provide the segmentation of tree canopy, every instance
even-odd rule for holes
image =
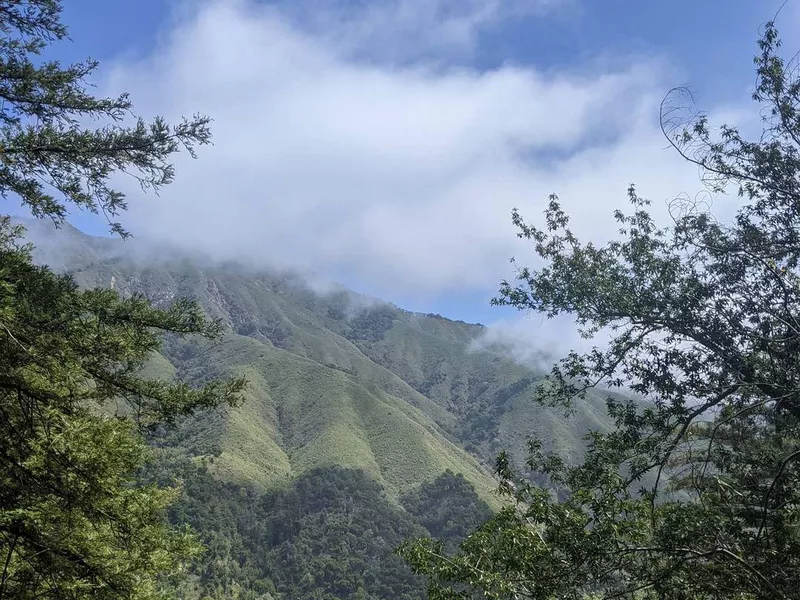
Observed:
[[[629,188],[630,211],[615,211],[620,234],[605,246],[581,241],[570,229],[570,219],[556,196],[550,197],[542,227],[528,223],[516,209],[512,216],[520,237],[532,242],[541,264],[519,269],[516,281],[503,281],[496,303],[553,316],[572,315],[587,336],[610,330],[611,343],[584,353],[572,352],[556,365],[537,395],[541,402],[570,404],[590,388],[623,389],[645,401],[609,394],[608,409],[617,426],[609,434],[591,433],[584,462],[571,465],[531,444],[530,470],[546,477],[557,493],[530,484],[530,479],[514,472],[503,454],[496,465],[511,505],[473,533],[455,553],[447,554],[440,543],[426,539],[404,546],[403,553],[417,570],[429,576],[430,598],[569,598],[772,599],[797,597],[800,573],[800,473],[796,467],[800,454],[800,312],[800,84],[796,59],[784,60],[776,27],[772,21],[765,25],[756,58],[757,81],[753,99],[761,108],[763,135],[752,141],[731,126],[712,127],[705,115],[687,112],[680,89],[667,96],[661,112],[663,131],[681,156],[699,166],[711,194],[736,196],[740,205],[733,220],[718,220],[707,206],[682,198],[670,204],[672,221],[664,226],[652,216],[648,201]]]
[[[188,531],[167,527],[163,512],[177,493],[173,488],[137,484],[135,477],[148,454],[139,432],[202,408],[236,403],[244,383],[241,379],[208,382],[204,387],[141,378],[141,367],[160,346],[160,333],[218,335],[221,325],[207,320],[195,303],[184,299],[165,309],[155,309],[144,297],[121,298],[111,289],[80,290],[70,278],[33,264],[29,247],[21,243],[22,229],[5,216],[0,219],[0,598],[147,598],[163,596],[162,580],[180,569],[200,548]],[[110,178],[121,171],[137,178],[144,188],[156,189],[172,180],[171,154],[209,142],[208,118],[200,116],[172,127],[159,117],[149,124],[140,119],[125,125],[133,116],[127,95],[109,99],[92,97],[86,79],[98,65],[92,61],[67,66],[39,59],[46,45],[64,39],[68,32],[60,20],[61,2],[54,0],[0,1],[0,194],[26,205],[34,216],[63,222],[71,206],[106,214],[112,231],[124,236],[128,233],[110,218],[126,208],[124,195],[110,186]],[[105,123],[95,130],[81,126],[92,119]]]
[[[56,61],[43,61],[39,55],[52,43],[66,40],[69,32],[60,19],[62,0],[0,0],[0,176],[0,195],[20,199],[36,217],[48,217],[59,223],[66,217],[70,206],[103,214],[109,221],[112,231],[125,236],[127,232],[120,223],[110,220],[127,208],[125,195],[111,186],[109,179],[120,172],[134,177],[145,190],[155,191],[173,181],[174,169],[168,159],[182,148],[195,157],[195,147],[211,143],[210,118],[199,115],[173,126],[158,116],[149,123],[135,115],[128,94],[110,98],[98,98],[91,93],[87,79],[97,70],[98,62],[90,60],[65,66]],[[98,120],[103,126],[88,129],[85,123]]]

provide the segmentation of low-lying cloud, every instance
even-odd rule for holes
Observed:
[[[475,31],[502,18],[501,2],[469,0],[451,17],[441,15],[421,1],[385,2],[387,13],[376,9],[352,22],[336,13],[326,14],[327,32],[301,15],[316,4],[301,0],[294,8],[243,1],[204,1],[183,16],[146,59],[112,64],[105,89],[130,92],[139,113],[174,118],[197,111],[213,116],[214,146],[201,149],[199,161],[180,159],[175,183],[156,196],[140,196],[134,186],[125,225],[137,236],[152,237],[219,256],[318,273],[323,280],[363,281],[362,291],[390,299],[412,294],[432,298],[464,291],[486,290],[488,299],[500,279],[511,275],[508,258],[531,259],[526,245],[518,242],[509,218],[513,206],[536,219],[550,192],[557,192],[575,219],[576,230],[600,240],[616,230],[611,211],[626,202],[626,189],[631,180],[657,205],[680,192],[697,190],[697,173],[669,151],[657,127],[657,104],[668,86],[664,62],[640,58],[614,70],[548,73],[516,65],[485,71],[450,65],[432,45],[400,61],[363,59],[382,37],[414,44],[414,35],[436,35],[435,27],[460,22],[464,33],[447,47],[474,44]],[[405,11],[399,25],[393,28],[391,11]],[[553,1],[529,4],[540,11]],[[364,34],[350,36],[349,30],[358,25]]]
[[[542,373],[548,373],[556,363],[571,351],[582,353],[590,351],[594,346],[603,347],[610,340],[608,332],[602,332],[591,339],[586,339],[580,336],[574,320],[564,315],[548,319],[541,315],[522,315],[499,320],[486,327],[481,334],[472,341],[470,347],[471,351],[490,351],[504,356]]]

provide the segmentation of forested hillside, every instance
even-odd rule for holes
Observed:
[[[165,376],[209,377],[232,370],[248,374],[252,401],[225,419],[202,417],[205,443],[212,439],[225,458],[215,461],[220,472],[228,470],[231,477],[266,480],[325,463],[327,452],[336,453],[336,464],[365,467],[377,477],[386,477],[394,493],[406,489],[403,472],[384,472],[390,462],[395,470],[404,468],[398,457],[411,452],[406,469],[427,477],[458,465],[478,488],[495,485],[482,479],[480,464],[491,466],[499,450],[519,451],[521,460],[526,456],[525,444],[531,434],[568,455],[581,451],[583,434],[590,428],[602,428],[608,423],[603,394],[591,395],[568,420],[559,409],[548,409],[529,401],[542,374],[499,352],[473,351],[471,342],[482,335],[484,327],[406,311],[391,304],[338,287],[318,294],[300,276],[182,256],[169,249],[87,236],[66,225],[54,235],[50,224],[29,222],[29,239],[40,242],[35,257],[57,269],[67,270],[84,287],[113,286],[124,296],[139,292],[158,305],[183,297],[197,299],[211,317],[223,319],[227,332],[223,342],[207,343],[198,337],[167,345],[164,359],[154,360],[152,367]],[[247,443],[255,443],[266,462],[253,474],[253,453],[244,454]],[[403,437],[383,444],[378,430]],[[379,413],[372,410],[379,404],[387,406]],[[346,448],[336,445],[346,437]]]
[[[221,482],[202,467],[184,460],[151,464],[146,479],[159,478],[166,485],[178,474],[185,485],[182,497],[170,510],[171,521],[189,524],[199,533],[208,551],[193,568],[187,581],[179,583],[178,590],[183,598],[307,599],[382,598],[414,599],[422,597],[422,581],[394,551],[406,539],[430,535],[442,536],[452,548],[472,529],[491,516],[491,511],[462,476],[447,472],[402,499],[399,504],[388,499],[378,484],[362,471],[334,466],[310,470],[282,489],[262,494],[252,487]]]

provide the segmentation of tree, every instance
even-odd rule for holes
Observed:
[[[68,205],[106,215],[112,231],[123,236],[127,234],[121,224],[109,220],[127,208],[125,195],[109,186],[109,178],[115,173],[125,173],[135,178],[144,189],[156,191],[173,180],[175,168],[166,160],[182,148],[195,157],[195,146],[210,143],[210,118],[198,115],[173,127],[157,116],[150,124],[132,114],[132,105],[127,94],[114,98],[95,98],[87,89],[86,79],[96,70],[98,62],[90,60],[64,67],[58,62],[38,60],[38,56],[49,44],[67,38],[67,28],[60,22],[61,0],[0,0],[0,168],[0,195],[18,197],[36,217],[48,217],[59,223],[66,217]],[[106,121],[103,127],[92,129],[81,126],[81,120]],[[136,122],[129,127],[122,124],[127,120]]]
[[[160,333],[219,335],[220,323],[207,321],[196,304],[183,300],[164,310],[154,309],[143,297],[119,298],[113,290],[80,291],[72,280],[33,264],[28,246],[20,244],[22,230],[5,217],[0,218],[0,598],[147,598],[163,596],[162,579],[176,573],[200,549],[190,532],[167,527],[163,511],[176,494],[176,489],[136,484],[136,474],[148,454],[140,432],[197,410],[236,403],[244,383],[241,379],[211,382],[199,388],[140,378],[141,366],[160,347]],[[192,152],[194,145],[209,142],[208,119],[201,116],[172,128],[160,119],[123,126],[132,109],[127,97],[100,100],[88,94],[84,80],[97,65],[91,61],[65,67],[36,59],[48,43],[65,38],[67,31],[60,21],[61,3],[55,0],[0,1],[0,194],[18,198],[38,217],[63,222],[70,205],[113,216],[126,207],[124,196],[110,187],[109,178],[116,172],[132,173],[145,187],[156,189],[170,182],[174,173],[167,159],[182,147]],[[91,131],[78,123],[89,118],[106,119],[111,124]],[[119,223],[110,223],[112,231],[127,235]]]
[[[660,227],[632,186],[629,191],[631,213],[615,212],[620,227],[618,239],[602,246],[582,242],[569,230],[569,219],[556,196],[550,197],[543,228],[528,224],[515,209],[512,217],[521,237],[532,241],[543,267],[519,269],[515,283],[503,282],[496,303],[552,315],[571,314],[588,337],[604,329],[613,335],[609,345],[583,354],[572,352],[557,364],[538,392],[540,402],[575,403],[589,387],[622,388],[644,399],[623,401],[609,395],[608,410],[617,425],[609,434],[591,433],[584,462],[570,466],[532,442],[529,469],[546,476],[558,494],[532,485],[499,456],[497,468],[509,506],[472,534],[453,555],[443,552],[441,543],[422,539],[401,549],[414,568],[429,576],[430,598],[583,598],[756,599],[795,598],[800,587],[800,429],[800,121],[800,87],[796,59],[786,62],[779,54],[780,42],[774,23],[769,22],[760,38],[754,99],[763,108],[764,132],[756,141],[749,141],[734,127],[711,128],[705,115],[688,113],[674,101],[686,97],[680,89],[668,95],[662,106],[663,131],[681,156],[699,166],[711,193],[736,192],[742,204],[733,220],[722,222],[698,203],[679,198],[672,205],[670,227]]]

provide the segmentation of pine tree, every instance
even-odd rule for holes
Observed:
[[[165,310],[154,309],[143,297],[120,298],[112,289],[80,290],[70,278],[33,264],[29,247],[21,244],[22,231],[7,217],[0,218],[0,598],[153,598],[165,595],[164,579],[177,573],[201,549],[189,531],[168,527],[163,514],[177,490],[136,484],[136,474],[148,456],[141,432],[200,409],[235,404],[245,382],[239,379],[212,382],[202,387],[142,379],[139,374],[146,360],[159,349],[161,332],[217,336],[221,325],[207,321],[196,304],[182,300]],[[128,232],[110,219],[126,208],[124,195],[110,187],[109,178],[120,171],[134,175],[145,188],[156,189],[171,182],[174,171],[167,159],[182,148],[193,154],[195,146],[210,142],[209,119],[201,116],[172,127],[161,119],[123,124],[133,116],[127,96],[109,99],[92,97],[85,81],[98,65],[92,61],[66,66],[37,57],[48,44],[64,39],[68,32],[60,20],[61,4],[58,0],[0,1],[0,194],[20,200],[37,217],[63,222],[72,206],[107,215],[111,230],[124,237]],[[95,130],[80,126],[89,116],[106,123]]]

